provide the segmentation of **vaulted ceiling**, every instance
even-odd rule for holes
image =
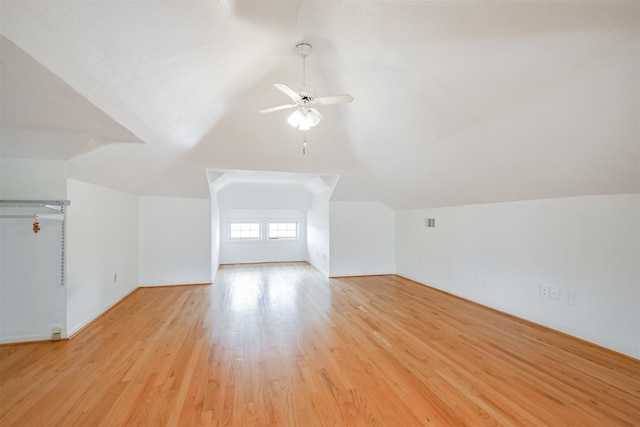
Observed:
[[[507,1],[197,1],[1,1],[1,155],[6,158],[65,159],[68,177],[138,194],[209,198],[208,170],[245,170],[340,176],[334,191],[333,200],[378,200],[399,209],[583,195],[640,192],[640,3],[633,1]],[[293,47],[303,41],[314,47],[307,61],[307,83],[320,95],[351,93],[354,103],[319,107],[327,120],[307,133],[308,151],[302,155],[302,133],[286,124],[287,110],[261,115],[259,110],[290,101],[272,85],[279,81],[297,89],[302,83],[301,61]]]

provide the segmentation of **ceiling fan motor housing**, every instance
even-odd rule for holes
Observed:
[[[301,100],[305,101],[311,101],[315,98],[316,94],[314,89],[308,86],[302,86],[299,93]]]

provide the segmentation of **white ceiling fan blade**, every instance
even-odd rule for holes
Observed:
[[[342,94],[344,95],[329,96],[325,97],[321,97],[315,98],[315,103],[323,105],[332,104],[338,104],[349,103],[353,101],[354,97],[348,94]]]
[[[261,110],[260,113],[268,113],[286,109],[295,107],[298,105],[296,104],[285,104],[287,105],[282,105],[274,107]]]
[[[300,95],[288,86],[286,84],[276,83],[275,82],[274,86],[281,91],[287,95],[295,102],[296,102],[301,99]]]

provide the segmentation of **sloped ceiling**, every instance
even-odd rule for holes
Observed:
[[[4,37],[0,36],[0,58],[2,62],[2,71],[0,83],[0,104],[1,118],[0,139],[2,143],[2,155],[14,158],[58,159],[67,159],[92,150],[111,142],[143,142],[131,132],[117,123],[58,78]]]
[[[539,1],[487,2],[397,1],[223,1],[123,2],[1,2],[2,156],[66,159],[68,176],[131,193],[191,197],[209,197],[208,169],[309,173],[341,176],[332,196],[336,200],[378,200],[400,209],[596,194],[640,192],[640,6],[639,2]],[[321,107],[327,120],[308,133],[308,154],[301,154],[302,134],[286,124],[287,111],[260,115],[261,109],[285,103],[289,100],[271,85],[278,81],[297,88],[301,83],[301,62],[293,47],[302,40],[314,46],[307,63],[307,83],[321,95],[351,93],[355,99],[352,104]]]

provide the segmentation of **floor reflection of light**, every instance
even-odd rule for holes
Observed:
[[[230,290],[230,297],[232,310],[237,313],[252,310],[256,310],[262,294],[261,283],[262,282],[260,274],[256,272],[247,271],[245,272],[239,272],[234,275],[231,281]]]
[[[333,335],[333,325],[330,320],[332,308],[332,287],[326,278],[317,278],[309,273],[309,269],[262,266],[258,268],[247,266],[221,269],[220,286],[223,310],[229,316],[221,317],[216,329],[218,336],[223,337],[229,348],[244,352],[237,357],[242,358],[255,353],[264,356],[265,348],[278,349],[288,354],[297,354],[301,344],[307,340],[314,340],[316,336],[322,335],[325,342],[331,342]],[[277,359],[278,355],[268,356]]]
[[[297,315],[299,308],[298,287],[300,283],[296,280],[278,275],[266,275],[256,271],[236,271],[230,281],[229,291],[230,305],[235,314],[256,314],[262,308],[271,314],[275,314],[279,317],[288,317]]]
[[[297,298],[296,300],[297,292],[297,287],[296,282],[285,280],[280,277],[276,277],[269,280],[267,291],[270,309],[277,311],[281,314],[292,313],[297,312]]]

